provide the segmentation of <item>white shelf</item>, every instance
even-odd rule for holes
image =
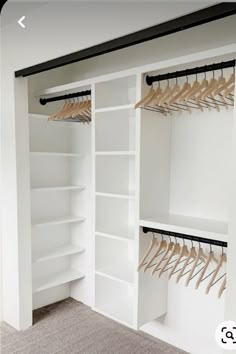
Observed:
[[[87,218],[76,216],[69,216],[67,217],[59,218],[51,220],[43,220],[35,221],[32,223],[32,227],[38,227],[49,226],[53,225],[62,224],[78,222],[82,222]]]
[[[131,200],[129,199],[133,200],[134,198],[134,196],[132,195],[120,194],[108,193],[96,192],[96,194],[95,192],[96,196],[100,196],[104,197],[113,198],[126,199]]]
[[[52,152],[38,152],[34,151],[36,152],[30,152],[30,155],[33,156],[50,156],[67,157],[80,157],[80,158],[85,156],[85,154],[73,153],[68,153]]]
[[[214,239],[223,241],[227,242],[228,236],[228,224],[225,222],[214,220],[198,218],[176,215],[161,215],[154,218],[145,218],[139,221],[140,226],[145,226],[147,227],[160,229],[179,233],[188,234],[205,238]]]
[[[47,278],[43,278],[35,279],[33,281],[33,291],[34,293],[38,292],[55,287],[72,281],[81,279],[85,277],[83,273],[72,270],[67,270],[62,272],[61,272]]]
[[[95,271],[96,274],[107,278],[113,280],[118,281],[122,283],[127,283],[132,285],[134,281],[134,264],[130,262],[131,263],[123,263],[123,262],[119,264],[112,264],[112,265],[100,268]]]
[[[67,256],[75,254],[84,252],[86,248],[70,244],[66,244],[68,245],[61,246],[60,248],[51,250],[46,252],[45,253],[36,255],[36,253],[33,257],[33,263],[37,263],[53,259]]]
[[[99,151],[95,152],[95,155],[100,156],[135,156],[135,151]]]
[[[127,239],[125,238],[134,239],[134,227],[130,227],[125,225],[115,225],[115,228],[112,227],[112,225],[97,225],[96,230],[96,234],[103,235],[103,234],[107,235],[111,235],[113,239],[115,237],[122,238]]]
[[[120,299],[115,302],[107,303],[106,304],[95,307],[93,310],[107,317],[127,326],[132,327],[133,327],[133,297],[125,297],[124,299]]]
[[[134,235],[130,236],[129,234],[127,237],[121,236],[119,236],[111,234],[100,232],[95,232],[95,235],[99,237],[105,237],[116,240],[128,242],[130,241],[134,241]]]
[[[131,104],[129,104],[123,105],[113,106],[102,108],[95,109],[95,113],[107,112],[119,110],[123,110],[134,109],[134,107],[135,103]]]
[[[36,119],[42,119],[47,120],[48,118],[48,116],[47,115],[35,114],[30,113],[29,116],[29,118]]]
[[[79,185],[77,186],[70,185],[66,186],[60,186],[54,187],[56,186],[46,187],[32,187],[31,190],[35,192],[46,191],[54,191],[73,190],[83,190],[87,187],[85,186]]]

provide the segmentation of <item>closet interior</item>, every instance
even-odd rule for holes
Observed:
[[[146,331],[168,341],[168,328],[182,338],[185,328],[183,312],[193,331],[201,313],[202,319],[209,310],[213,314],[202,326],[201,336],[209,328],[215,329],[224,318],[224,302],[226,290],[227,254],[229,235],[231,188],[230,172],[232,156],[232,142],[235,71],[235,52],[215,56],[209,50],[200,61],[193,55],[181,62],[173,59],[172,63],[151,65],[124,72],[109,74],[79,82],[70,89],[68,84],[44,90],[40,94],[40,104],[47,104],[54,101],[61,101],[54,115],[29,114],[31,194],[33,292],[34,309],[70,296],[89,305],[96,311],[132,328]],[[212,249],[216,260],[211,259],[204,275],[209,277],[195,290],[197,280]],[[183,271],[176,262],[185,245],[185,258],[181,258]],[[216,275],[214,272],[221,255],[225,257]],[[210,279],[218,282],[205,294]],[[165,245],[156,257],[152,257],[162,242]],[[182,275],[176,283],[176,276],[169,275],[172,270]],[[191,322],[191,316],[196,316],[196,323]],[[152,260],[152,267],[144,268]],[[195,308],[188,312],[193,303]]]

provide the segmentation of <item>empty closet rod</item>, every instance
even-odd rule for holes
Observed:
[[[206,243],[212,245],[220,246],[223,247],[227,247],[227,242],[211,239],[190,235],[174,232],[158,229],[147,227],[142,227],[144,233],[153,232],[151,233],[156,233],[164,235],[172,236],[178,238],[194,241],[195,241],[199,243]]]
[[[206,65],[189,69],[163,74],[162,74],[155,76],[151,76],[147,75],[146,77],[146,81],[147,85],[151,86],[154,82],[157,82],[181,77],[185,77],[191,75],[196,75],[202,73],[218,70],[222,70],[228,68],[235,67],[235,65],[236,59],[232,60],[215,64]]]
[[[83,91],[67,94],[59,96],[47,98],[40,98],[39,102],[43,105],[47,104],[49,102],[53,102],[63,100],[79,97],[81,97],[91,95],[91,90],[87,90]]]

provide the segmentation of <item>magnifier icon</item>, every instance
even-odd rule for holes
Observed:
[[[234,337],[232,332],[231,331],[227,331],[226,334],[225,334],[228,339],[230,339],[234,340]]]

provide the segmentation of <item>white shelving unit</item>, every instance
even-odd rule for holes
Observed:
[[[135,222],[135,198],[137,191],[135,176],[136,160],[136,116],[133,104],[136,98],[136,76],[95,84],[95,98],[96,96],[94,129],[95,143],[94,160],[95,170],[95,206],[96,212],[95,235],[95,310],[130,326],[135,326],[134,310],[135,302],[135,280],[134,263],[135,255],[134,248]],[[107,292],[104,299],[100,299],[103,291]],[[130,300],[129,304],[123,299],[128,297]],[[107,94],[107,100],[103,100]]]
[[[69,296],[82,301],[84,300],[86,285],[87,264],[89,256],[88,238],[90,225],[90,183],[91,128],[74,123],[48,122],[47,117],[34,114],[29,116],[31,186],[31,208],[32,230],[33,308],[36,308]]]
[[[212,110],[204,113],[196,111],[191,114],[178,114],[172,117],[164,117],[157,113],[134,109],[134,103],[141,98],[146,88],[144,76],[174,71],[224,60],[226,51],[222,49],[172,59],[121,73],[115,73],[81,82],[73,83],[45,90],[44,94],[62,94],[67,91],[83,89],[91,84],[92,92],[92,121],[90,125],[71,123],[48,122],[45,116],[31,115],[29,120],[30,130],[31,210],[32,226],[31,230],[33,287],[33,307],[36,308],[70,296],[90,306],[96,311],[134,329],[140,328],[165,340],[170,337],[166,330],[170,328],[184,340],[186,336],[186,322],[191,324],[193,333],[196,328],[191,318],[197,318],[202,321],[202,337],[210,328],[215,328],[225,317],[224,297],[220,300],[179,284],[168,283],[166,277],[156,278],[147,273],[137,272],[137,267],[152,238],[152,234],[143,234],[142,226],[227,241],[231,249],[234,243],[232,209],[230,205],[231,195],[230,173],[232,146],[233,114],[231,108],[217,113]],[[236,273],[232,268],[232,251],[228,257],[230,283]],[[228,48],[227,58],[236,53]],[[206,320],[205,315],[210,310],[212,316]],[[215,347],[210,345],[210,351],[215,353]]]

